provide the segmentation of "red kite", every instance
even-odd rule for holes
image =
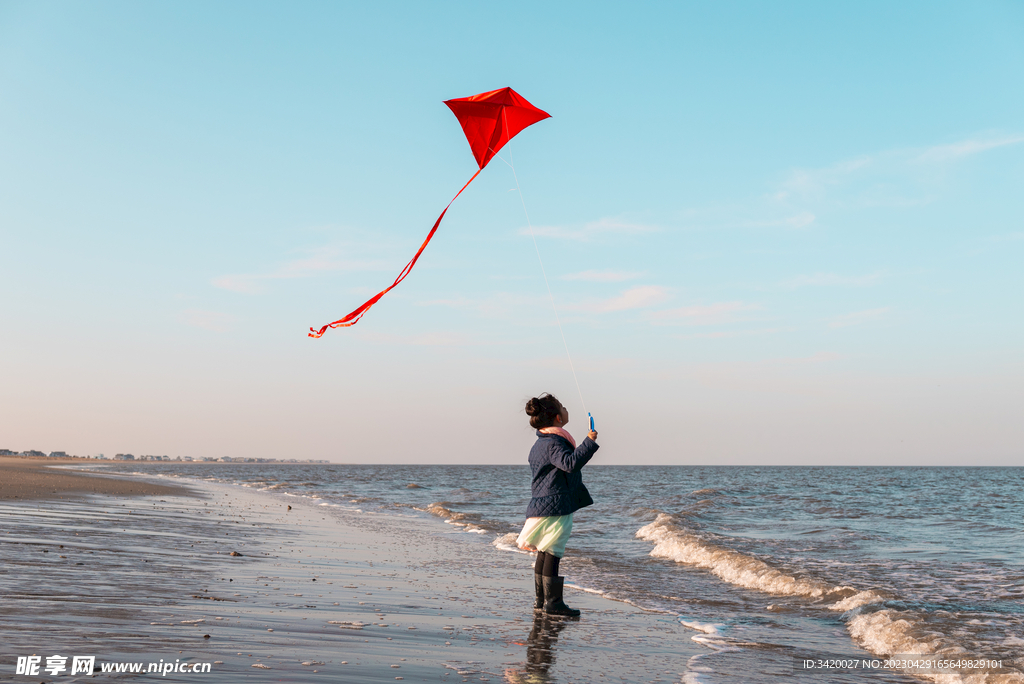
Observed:
[[[349,327],[357,323],[368,310],[407,276],[434,235],[448,209],[454,201],[479,174],[501,148],[525,128],[551,115],[535,107],[511,88],[505,88],[468,97],[444,101],[458,119],[466,136],[479,168],[441,213],[419,249],[393,283],[344,317],[318,329],[310,328],[309,337],[320,338],[328,328]]]

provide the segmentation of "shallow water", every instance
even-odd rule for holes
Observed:
[[[928,468],[634,467],[588,466],[584,478],[597,504],[577,513],[563,568],[569,583],[650,609],[659,610],[692,630],[691,636],[707,653],[690,662],[687,681],[719,681],[742,674],[745,680],[856,681],[862,675],[794,671],[794,658],[905,653],[960,653],[1003,661],[1004,673],[986,681],[1024,681],[1024,532],[1024,468]],[[529,469],[525,466],[371,466],[367,465],[127,463],[104,466],[104,470],[207,479],[317,499],[326,504],[372,513],[401,512],[434,517],[462,529],[470,557],[473,544],[488,543],[507,550],[510,560],[523,566],[529,559],[513,548],[529,495]],[[899,672],[873,672],[872,679],[907,682]]]

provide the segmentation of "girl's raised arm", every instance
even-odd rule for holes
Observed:
[[[554,466],[560,470],[567,472],[577,472],[582,469],[598,449],[599,445],[588,437],[574,450],[567,445],[563,448],[559,448],[556,452],[551,455],[551,461]],[[560,443],[562,440],[555,440]]]

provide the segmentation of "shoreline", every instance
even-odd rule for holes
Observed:
[[[58,465],[77,465],[96,462],[89,459],[58,459],[0,456],[0,500],[41,500],[85,495],[130,496],[194,496],[190,489],[177,485],[167,485],[120,477],[86,473],[69,469],[51,467]]]

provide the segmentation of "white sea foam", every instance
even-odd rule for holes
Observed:
[[[756,558],[706,541],[674,524],[670,516],[660,513],[654,522],[639,529],[635,536],[655,543],[650,554],[707,569],[729,583],[767,593],[836,600],[823,606],[835,611],[853,611],[847,622],[847,627],[851,635],[860,646],[879,656],[898,654],[948,654],[963,653],[964,649],[952,643],[947,636],[931,632],[923,635],[919,630],[922,619],[889,609],[866,612],[859,610],[865,606],[886,601],[886,597],[877,592],[869,590],[860,591],[848,585],[833,586],[823,582],[793,577]],[[1017,673],[982,673],[978,674],[917,674],[939,684],[1024,684],[1024,675]],[[722,638],[719,633],[708,631],[705,624],[680,617],[680,624],[706,633],[691,638],[715,650],[730,649],[741,645]],[[688,681],[699,681],[699,675],[695,674]]]
[[[565,587],[569,587],[582,592],[595,594],[604,596],[608,593],[599,589],[583,586],[568,578],[566,578],[564,584]]]
[[[855,640],[866,649],[877,654],[905,653],[910,654],[928,654],[936,652],[937,643],[920,640],[911,635],[914,625],[911,621],[903,618],[894,610],[885,609],[874,612],[856,615],[848,623],[848,627]]]
[[[735,652],[744,650],[738,645],[734,644],[729,641],[718,636],[694,635],[691,640],[713,649],[718,652]]]
[[[728,627],[724,624],[703,622],[689,617],[680,615],[678,619],[681,625],[702,633],[690,637],[692,641],[708,648],[715,653],[733,652],[742,650],[728,638],[724,634]],[[687,672],[683,674],[681,680],[683,684],[701,684],[706,681],[703,675],[711,675],[715,669],[700,663],[703,659],[712,654],[699,654],[689,658],[687,662]]]
[[[528,551],[522,550],[518,548],[516,543],[518,538],[518,534],[513,532],[514,533],[507,533],[499,536],[492,541],[493,546],[506,551],[511,551],[528,555],[532,555]]]
[[[963,648],[950,644],[944,636],[931,632],[924,634],[918,632],[919,620],[891,609],[885,609],[874,612],[854,615],[847,625],[850,632],[860,646],[878,655],[885,656],[896,654],[936,654],[954,656],[965,653]],[[917,675],[940,684],[1024,684],[1024,675],[1017,673],[981,673],[972,674],[921,674]]]
[[[866,590],[847,597],[827,607],[832,610],[839,611],[846,611],[855,609],[865,605],[884,602],[887,598],[871,590]]]
[[[703,632],[707,634],[720,634],[725,625],[714,623],[707,623],[680,616],[678,619],[682,625],[694,630]]]
[[[690,657],[687,666],[689,671],[684,673],[680,681],[683,684],[704,684],[707,680],[701,676],[705,673],[712,673],[714,669],[707,667],[699,666],[695,664],[699,658],[704,657],[701,655]]]
[[[707,569],[727,582],[768,593],[819,598],[843,588],[835,587],[813,580],[797,578],[786,574],[751,556],[713,544],[685,531],[674,524],[668,515],[661,512],[653,522],[636,531],[636,537],[655,543],[654,549],[650,552],[651,556],[665,558]]]

